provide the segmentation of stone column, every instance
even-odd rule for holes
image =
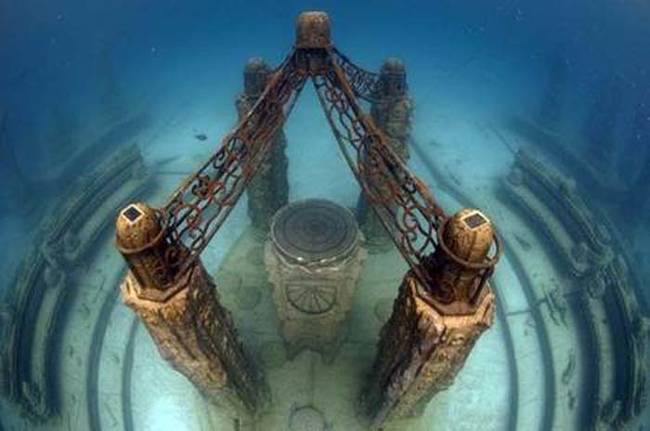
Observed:
[[[352,308],[353,300],[365,256],[365,250],[360,246],[361,236],[352,213],[346,209],[326,200],[312,199],[292,203],[279,211],[274,218],[265,249],[265,262],[280,325],[280,331],[290,358],[296,357],[304,348],[320,352],[325,362],[333,362],[347,331],[347,318]]]
[[[283,131],[279,130],[273,138],[271,151],[267,156],[247,188],[248,204],[248,213],[253,226],[262,234],[266,234],[269,229],[272,217],[278,209],[287,204],[289,188],[287,175],[288,161],[285,153],[286,145],[286,138]],[[236,105],[240,121],[253,106],[262,93],[269,78],[270,70],[267,64],[260,58],[254,57],[247,62],[244,72],[244,92],[237,98]]]
[[[405,162],[409,160],[408,142],[410,138],[413,103],[408,94],[407,88],[405,67],[399,59],[393,58],[388,58],[381,67],[378,88],[374,96],[376,101],[372,104],[370,114],[375,124],[387,136],[387,142],[391,147]],[[358,199],[358,218],[363,232],[370,246],[377,246],[381,248],[390,243],[390,237],[363,195]]]
[[[244,351],[229,313],[219,302],[216,286],[198,259],[190,268],[182,273],[174,274],[173,269],[165,260],[173,246],[165,240],[161,217],[156,211],[141,203],[128,205],[119,215],[117,222],[117,246],[131,268],[122,284],[121,289],[124,302],[138,314],[156,343],[161,356],[170,363],[172,367],[188,378],[208,399],[235,416],[247,416],[255,413],[264,405],[268,392],[262,377]]]
[[[461,369],[478,338],[492,324],[495,310],[495,298],[487,282],[497,258],[486,257],[494,241],[492,226],[483,214],[475,210],[463,210],[445,222],[439,233],[439,246],[427,265],[434,285],[425,287],[411,270],[404,278],[390,318],[382,329],[375,362],[362,397],[362,408],[375,426],[380,425],[386,421],[420,414],[434,395],[450,386]]]

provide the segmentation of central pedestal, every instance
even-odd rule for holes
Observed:
[[[315,199],[293,203],[282,208],[274,218],[269,239],[265,248],[265,263],[273,290],[272,294],[280,322],[280,331],[286,343],[290,358],[306,348],[320,352],[327,361],[333,359],[345,333],[344,323],[351,306],[362,263],[366,255],[365,250],[360,246],[361,236],[353,215],[346,209],[328,201]]]

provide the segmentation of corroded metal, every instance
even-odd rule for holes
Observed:
[[[379,91],[388,91],[387,83],[399,82],[400,64],[388,62],[390,79],[379,79],[380,74],[365,73],[334,48],[329,46],[329,22],[322,13],[305,13],[298,19],[296,46],[273,73],[260,97],[231,133],[225,137],[219,150],[194,174],[184,181],[161,211],[167,226],[165,241],[170,245],[166,264],[174,274],[181,275],[192,263],[216,233],[271,149],[273,138],[286,119],[307,78],[311,78],[334,134],[364,194],[401,253],[424,285],[433,285],[427,270],[427,259],[436,249],[436,231],[446,217],[441,207],[435,202],[425,184],[409,170],[400,156],[387,142],[387,137],[362,110],[357,97],[370,98]],[[398,95],[405,84],[391,89]],[[319,38],[320,42],[306,43]]]
[[[248,199],[248,213],[253,227],[261,234],[267,234],[274,214],[288,202],[289,184],[287,175],[288,167],[288,159],[285,152],[287,140],[281,127],[273,136],[269,153],[262,162],[255,176],[249,184],[246,191]],[[239,121],[243,119],[253,106],[262,93],[272,73],[264,60],[258,57],[254,57],[247,62],[244,72],[244,90],[236,100],[236,105]]]
[[[408,88],[405,77],[405,69],[401,60],[394,58],[388,58],[384,63],[379,73],[369,71],[355,64],[339,50],[333,47],[331,52],[333,61],[343,70],[350,85],[356,97],[371,103],[384,102],[388,99],[393,98],[397,99],[403,97],[407,92]]]
[[[381,84],[378,73],[372,72],[362,68],[354,63],[340,51],[334,47],[332,50],[332,57],[334,61],[344,72],[349,84],[355,95],[357,97],[369,102],[376,102],[378,94],[381,94]]]
[[[116,246],[127,262],[138,282],[147,290],[154,290],[159,286],[166,285],[172,281],[174,275],[165,264],[165,255],[167,251],[167,245],[164,240],[165,232],[164,219],[159,212],[142,203],[136,203],[130,205],[121,211],[116,223]]]
[[[501,252],[500,244],[489,219],[478,210],[468,209],[463,209],[447,220],[438,230],[438,236],[439,248],[433,256],[431,266],[436,268],[435,275],[435,284],[437,288],[431,292],[436,298],[437,307],[449,314],[460,314],[472,312],[478,302],[485,293],[485,284],[492,273]],[[493,257],[488,256],[492,248],[496,244],[496,251]]]
[[[394,58],[387,58],[382,66],[377,81],[378,85],[373,90],[373,96],[370,100],[370,115],[374,124],[386,136],[386,142],[404,162],[408,162],[409,158],[408,142],[410,137],[413,103],[407,92],[405,67],[401,60]],[[357,202],[357,217],[369,245],[374,247],[383,248],[390,242],[390,238],[374,211],[370,207],[362,193]],[[351,75],[347,74],[348,80],[351,80]]]
[[[297,19],[296,32],[296,38],[295,47],[299,49],[313,49],[328,48],[331,46],[330,33],[330,22],[327,14],[319,11],[302,12]]]
[[[388,420],[421,414],[428,401],[437,393],[451,385],[481,334],[492,325],[495,309],[495,296],[487,282],[500,255],[500,248],[489,219],[478,210],[464,209],[442,222],[438,229],[438,247],[427,263],[431,284],[424,285],[412,270],[406,274],[389,320],[382,329],[372,373],[362,397],[365,412],[376,426]],[[496,240],[495,256],[489,256]]]
[[[176,245],[174,252],[169,254],[167,265],[173,268],[177,268],[176,273],[181,274],[189,267],[221,226],[255,173],[259,168],[270,148],[271,139],[283,124],[305,82],[305,72],[296,66],[296,57],[293,52],[287,57],[282,66],[272,77],[258,100],[234,130],[223,139],[221,147],[198,171],[183,182],[162,210],[167,220],[167,242]]]
[[[408,169],[404,162],[386,142],[386,137],[363,112],[343,71],[336,63],[331,63],[331,69],[326,73],[312,78],[319,98],[339,145],[365,196],[374,209],[402,255],[425,285],[432,285],[430,277],[426,269],[425,259],[436,250],[436,230],[446,216],[441,207],[436,204],[425,184]]]
[[[414,410],[453,379],[480,333],[492,322],[493,295],[486,283],[500,254],[499,243],[486,217],[477,211],[462,212],[451,220],[432,197],[426,185],[407,168],[404,155],[391,145],[392,138],[406,140],[409,128],[399,126],[391,136],[389,120],[381,128],[361,108],[360,99],[378,104],[407,99],[405,73],[402,62],[392,59],[386,62],[380,74],[370,73],[356,66],[331,45],[329,17],[323,12],[306,12],[298,18],[294,48],[281,65],[272,72],[260,96],[210,159],[184,182],[160,211],[166,250],[165,272],[175,274],[172,281],[161,280],[160,290],[171,289],[197,262],[198,256],[219,229],[255,173],[259,171],[274,146],[274,138],[283,125],[307,79],[311,80],[334,135],[369,204],[410,267],[402,290],[417,295],[420,306],[413,312],[397,306],[382,335],[377,369],[384,383],[367,391],[376,400],[368,410],[376,423]],[[312,250],[314,239],[313,235],[300,253],[275,252],[277,247],[266,246],[265,260],[272,284],[283,287],[274,289],[274,299],[279,308],[281,331],[288,342],[317,349],[329,346],[333,352],[340,342],[339,327],[350,307],[354,282],[359,275],[362,253],[350,253],[341,262],[327,261],[318,250]],[[404,358],[399,350],[381,348],[392,344],[403,329],[400,322],[405,322],[407,329],[415,325],[421,330],[408,346],[416,355]],[[393,388],[416,381],[422,366],[430,367],[415,389],[395,392]],[[410,115],[410,103],[400,104],[402,112],[392,116],[398,124]],[[253,73],[248,83],[253,86],[261,84],[259,77]],[[447,329],[458,331],[458,337],[450,340],[446,335]],[[299,238],[286,237],[283,245],[295,245]],[[260,64],[254,64],[253,71],[267,72]],[[298,255],[298,261],[290,262],[287,255]],[[314,258],[313,266],[304,263]],[[427,357],[417,356],[426,351]]]

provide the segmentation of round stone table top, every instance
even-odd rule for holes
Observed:
[[[292,203],[279,210],[274,217],[271,229],[271,240],[276,247],[284,256],[301,263],[310,263],[336,259],[348,255],[354,248],[357,242],[358,230],[357,224],[351,212],[345,208],[327,200],[317,199],[310,199]]]

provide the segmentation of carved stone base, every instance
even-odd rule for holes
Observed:
[[[230,314],[219,302],[215,285],[199,262],[177,283],[181,285],[171,297],[158,301],[143,299],[141,289],[137,281],[129,271],[121,287],[124,302],[138,314],[156,343],[161,356],[171,364],[173,368],[185,376],[208,398],[220,407],[228,409],[234,416],[248,415],[257,412],[265,403],[268,392],[262,377],[245,354],[234,327]]]
[[[308,200],[285,206],[274,219],[271,235],[265,249],[265,263],[273,289],[272,293],[280,324],[280,331],[285,341],[289,357],[295,356],[305,348],[320,352],[326,362],[333,360],[345,335],[345,321],[352,304],[357,282],[366,253],[360,246],[360,234],[351,213],[343,208],[325,200]]]
[[[489,289],[480,301],[474,313],[469,315],[443,315],[426,300],[428,295],[414,276],[409,272],[403,281],[390,319],[382,329],[375,363],[362,398],[364,412],[376,426],[388,420],[420,415],[432,397],[452,384],[480,334],[492,324],[495,308],[495,296]]]
[[[360,274],[362,261],[365,257],[365,251],[361,250],[338,264],[313,270],[296,266],[289,266],[282,256],[275,254],[270,244],[266,246],[265,259],[273,289],[272,293],[280,322],[280,332],[285,341],[288,357],[293,358],[306,348],[321,353],[325,362],[331,362],[335,357],[346,334],[346,318],[351,308],[358,278]]]

